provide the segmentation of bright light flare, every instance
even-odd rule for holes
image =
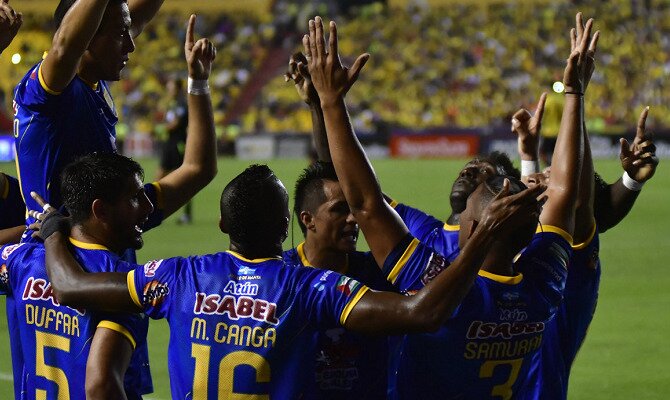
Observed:
[[[14,53],[11,58],[11,62],[15,65],[20,63],[21,61],[21,55],[18,53]]]
[[[554,81],[552,88],[555,93],[562,93],[564,90],[564,85],[562,82],[558,81],[556,81],[555,83]]]

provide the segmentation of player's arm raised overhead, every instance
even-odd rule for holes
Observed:
[[[311,81],[311,78],[306,67],[307,60],[304,54],[298,52],[291,55],[287,72],[284,77],[286,81],[292,80],[300,97],[309,106],[311,115],[313,137],[314,143],[319,161],[328,162],[332,162],[329,149],[324,118],[319,96]],[[298,63],[305,67],[300,72],[298,69]]]
[[[119,0],[77,0],[64,15],[54,36],[51,47],[40,68],[40,80],[51,92],[60,92],[69,84],[76,74],[79,64],[91,41],[102,22],[105,11],[109,2]],[[132,43],[132,39],[127,29],[119,33]],[[59,6],[63,6],[66,2],[62,2]],[[56,14],[60,13],[57,8]]]
[[[539,100],[534,114],[523,108],[518,110],[512,117],[512,132],[517,135],[518,154],[521,160],[521,171],[522,179],[532,174],[540,172],[539,161],[539,142],[541,134],[541,127],[547,95],[547,93],[542,93]]]
[[[583,154],[583,122],[585,81],[587,83],[589,59],[593,58],[599,33],[591,34],[593,19],[589,19],[581,33],[577,35],[577,40],[567,61],[563,81],[565,88],[565,102],[555,150],[553,155],[551,177],[547,192],[548,198],[540,218],[541,223],[559,228],[573,236],[575,224],[575,211],[579,188],[581,165]],[[577,17],[581,22],[581,12]]]
[[[622,138],[620,142],[621,146],[620,155],[621,164],[624,171],[624,176],[611,185],[604,185],[595,205],[595,213],[599,231],[603,232],[615,226],[625,218],[637,199],[643,184],[654,176],[659,160],[655,153],[656,148],[654,144],[652,135],[646,131],[646,122],[650,107],[646,107],[641,113],[637,125],[636,136],[632,143]]]
[[[214,178],[217,172],[216,147],[216,140],[212,107],[207,80],[210,76],[212,63],[216,56],[216,48],[208,39],[202,38],[197,41],[194,40],[195,15],[191,15],[189,19],[184,49],[189,73],[189,88],[188,103],[189,121],[183,164],[172,172],[159,180],[162,200],[160,206],[166,218],[184,205]]]
[[[142,32],[144,28],[153,18],[163,4],[164,0],[129,0],[129,8],[131,19],[131,34],[134,39]]]

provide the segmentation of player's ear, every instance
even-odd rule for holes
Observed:
[[[91,217],[92,217],[98,220],[106,221],[109,215],[109,212],[106,203],[101,199],[95,199],[91,205]]]
[[[228,229],[224,222],[224,221],[220,216],[219,223],[219,227],[222,233],[227,234],[229,233]]]
[[[314,219],[311,213],[307,211],[301,211],[299,216],[300,220],[307,230],[314,230],[315,228]]]

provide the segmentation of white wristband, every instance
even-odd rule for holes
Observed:
[[[206,95],[210,93],[209,85],[208,84],[208,80],[194,80],[189,77],[187,83],[188,93],[194,95]]]
[[[532,174],[539,173],[540,169],[539,162],[535,161],[521,160],[521,176],[528,176]]]
[[[632,191],[639,191],[643,188],[644,182],[639,182],[633,179],[629,176],[627,172],[624,171],[622,178],[622,182],[624,186],[628,189]]]

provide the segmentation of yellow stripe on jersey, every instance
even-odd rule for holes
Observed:
[[[304,246],[305,242],[301,242],[296,248],[297,253],[304,267],[313,267],[308,260],[304,252]]]
[[[55,91],[48,87],[48,86],[45,81],[42,73],[42,69],[43,63],[41,63],[38,69],[38,79],[43,89],[48,93],[52,95],[60,95],[62,92]]]
[[[264,262],[270,260],[279,260],[282,258],[278,257],[264,258],[251,260],[246,258],[240,254],[231,250],[227,250],[226,252],[243,261],[248,262],[255,263],[259,263]]]
[[[369,291],[369,287],[362,285],[360,289],[349,301],[344,308],[339,319],[341,324],[343,327],[349,315],[357,303],[358,303],[365,293]]]
[[[459,231],[460,229],[460,225],[451,225],[447,223],[445,223],[443,227],[444,230],[447,231]]]
[[[588,246],[591,242],[595,236],[596,230],[596,222],[594,218],[591,230],[587,238],[584,242],[577,244],[572,245],[573,250],[581,250]]]
[[[482,277],[487,278],[500,283],[510,285],[515,285],[521,282],[524,276],[520,273],[518,273],[514,276],[507,276],[494,274],[487,271],[481,270],[477,273]]]
[[[69,239],[70,243],[74,245],[76,247],[89,250],[104,250],[109,251],[109,249],[108,248],[104,246],[99,244],[87,243],[77,240],[71,237],[69,237]]]
[[[403,254],[391,271],[387,279],[389,281],[394,284],[400,272],[416,249],[419,243],[419,239],[414,238],[408,246]]]
[[[130,296],[133,301],[138,307],[143,308],[143,306],[140,301],[139,298],[137,289],[135,285],[135,281],[134,277],[135,273],[135,270],[132,270],[128,272],[127,277],[127,283],[128,289]]]
[[[391,207],[395,209],[399,203],[395,200],[391,200],[391,202],[389,204]]]
[[[152,182],[151,185],[155,187],[156,193],[157,203],[159,204],[154,205],[157,209],[162,210],[163,208],[164,203],[162,190],[161,186],[159,182]]]
[[[539,225],[536,230],[536,233],[548,232],[553,233],[559,234],[562,237],[572,246],[573,242],[573,239],[571,235],[562,229],[558,227],[550,225]]]
[[[136,347],[136,342],[132,335],[126,328],[119,324],[108,320],[103,320],[98,324],[97,328],[104,328],[112,330],[117,332],[121,334],[128,339],[131,344],[133,349],[137,348]]]

